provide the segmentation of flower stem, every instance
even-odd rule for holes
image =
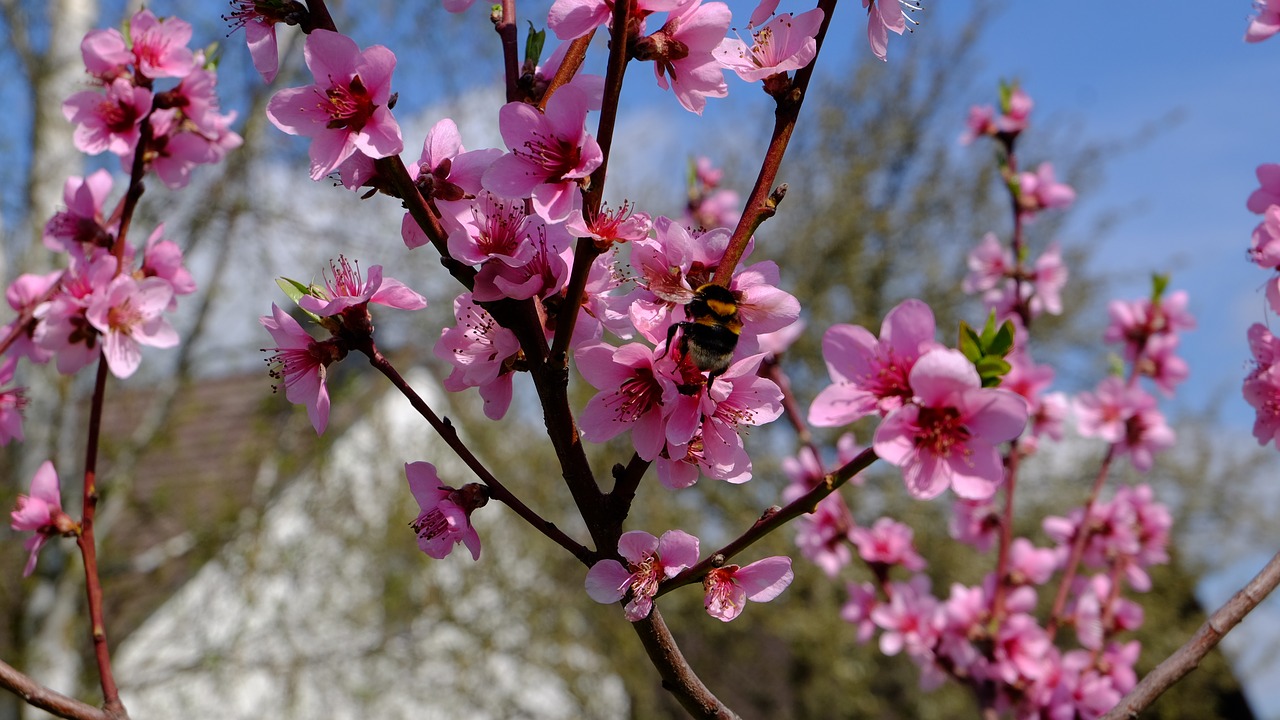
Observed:
[[[370,358],[370,363],[392,383],[455,453],[489,489],[491,497],[508,506],[519,516],[544,535],[565,549],[586,565],[590,565],[595,555],[585,547],[568,536],[552,523],[544,519],[520,500],[485,467],[460,438],[452,423],[436,415],[393,366],[377,349],[371,345],[360,349]]]
[[[108,367],[105,356],[100,354],[91,403],[84,473],[81,531],[76,540],[83,558],[92,641],[104,699],[104,710],[111,715],[127,716],[121,703],[111,668],[109,647],[106,635],[102,603],[102,590],[98,572],[94,534],[94,520],[98,497],[96,486],[96,469]]]
[[[617,120],[618,108],[628,57],[626,35],[632,3],[628,1],[614,3],[611,31],[612,42],[607,66],[603,99],[596,137],[602,156],[601,164],[591,173],[587,186],[583,190],[583,216],[589,224],[598,215],[602,200],[612,143]],[[579,238],[575,248],[574,261],[561,313],[558,317],[550,361],[558,365],[567,364],[567,354],[591,265],[601,252],[592,238]],[[549,88],[542,101],[544,105],[553,90]]]
[[[1115,445],[1110,445],[1103,459],[1088,498],[1083,508],[1083,514],[1080,526],[1076,530],[1067,563],[1056,594],[1048,620],[1046,629],[1050,638],[1053,638],[1063,619],[1062,615],[1072,582],[1076,574],[1086,545],[1091,534],[1091,513],[1107,477],[1115,452]]]
[[[663,582],[654,597],[659,597],[677,588],[697,582],[711,569],[721,565],[770,533],[781,527],[794,518],[814,511],[821,500],[837,490],[851,478],[871,465],[879,457],[869,447],[848,463],[828,474],[811,490],[784,507],[773,506],[765,511],[761,516],[746,532],[705,559]]]
[[[817,47],[814,58],[809,64],[796,72],[790,92],[779,98],[775,116],[775,125],[755,184],[747,200],[741,217],[711,282],[727,287],[752,235],[763,221],[773,215],[776,203],[771,200],[775,180],[796,123],[836,5],[836,0],[820,0],[818,6],[825,14],[815,39]]]

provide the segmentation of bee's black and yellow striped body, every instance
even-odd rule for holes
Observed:
[[[708,372],[708,385],[729,367],[740,335],[742,324],[738,311],[737,299],[732,291],[722,286],[708,283],[696,288],[692,299],[685,307],[687,321],[673,324],[668,330],[667,345],[669,350],[676,331],[680,330],[679,353],[700,371]]]

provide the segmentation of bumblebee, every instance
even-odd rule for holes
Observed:
[[[738,341],[742,326],[738,311],[737,299],[732,291],[720,285],[709,283],[696,288],[692,299],[685,307],[687,320],[669,326],[667,337],[667,349],[671,347],[676,331],[680,329],[679,351],[682,357],[693,364],[698,370],[710,373],[705,381],[708,385],[728,368]],[[697,386],[681,386],[682,392]]]

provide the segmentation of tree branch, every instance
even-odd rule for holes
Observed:
[[[1117,706],[1103,716],[1102,720],[1134,720],[1142,710],[1148,707],[1166,690],[1197,667],[1201,659],[1220,642],[1222,638],[1280,584],[1280,553],[1277,553],[1253,579],[1209,617],[1187,642],[1143,678]]]
[[[771,507],[742,535],[694,566],[688,568],[662,583],[654,598],[659,597],[677,588],[700,581],[711,569],[718,567],[756,542],[796,517],[813,512],[820,501],[837,490],[851,478],[871,465],[879,457],[869,447],[852,460],[823,478],[821,482],[808,492],[783,508]]]
[[[688,664],[656,607],[655,606],[648,617],[632,624],[653,664],[659,671],[664,689],[668,690],[691,716],[711,720],[737,720],[738,716],[713,695]]]
[[[25,703],[60,717],[75,720],[116,720],[121,717],[61,694],[43,686],[25,674],[0,660],[0,685],[18,695]]]

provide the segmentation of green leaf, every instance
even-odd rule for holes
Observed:
[[[1157,304],[1166,290],[1170,281],[1170,275],[1163,273],[1153,273],[1152,278],[1152,291],[1151,300],[1153,304]]]
[[[545,30],[540,31],[536,30],[531,22],[529,22],[529,29],[527,34],[525,56],[525,62],[526,66],[532,68],[538,65],[542,51],[544,47],[546,38],[546,34]]]
[[[981,340],[975,331],[965,322],[961,320],[959,331],[958,348],[966,358],[972,362],[977,363],[983,356]]]
[[[991,342],[987,344],[988,353],[1002,358],[1008,355],[1012,350],[1014,346],[1015,334],[1015,328],[1013,324],[1010,320],[1006,320],[1000,327]]]
[[[302,296],[309,294],[310,286],[288,278],[281,277],[276,279],[277,284],[290,299],[297,303]]]

